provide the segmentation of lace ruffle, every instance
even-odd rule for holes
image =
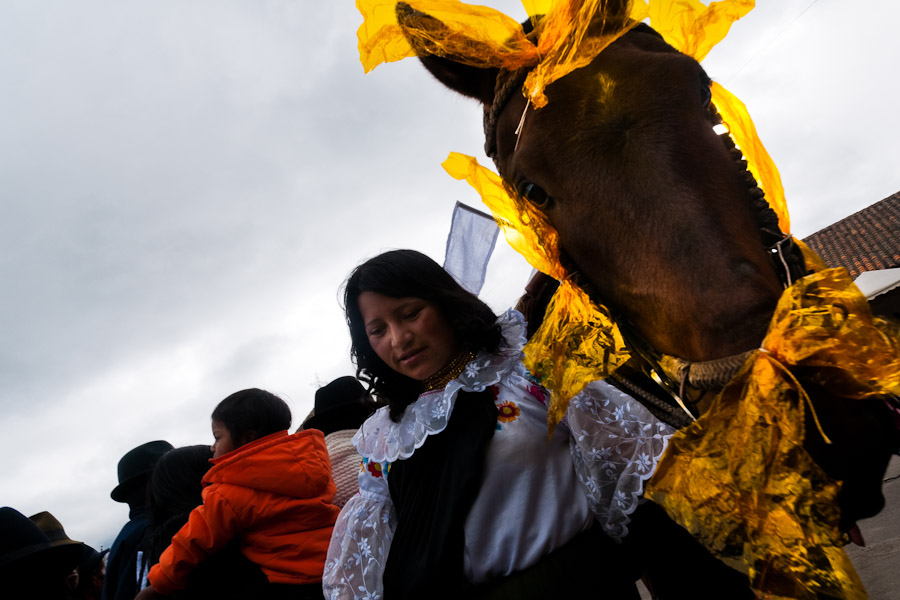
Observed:
[[[362,456],[378,462],[390,462],[408,458],[424,443],[428,436],[439,433],[445,429],[460,390],[478,392],[498,383],[507,374],[525,375],[522,363],[522,348],[526,342],[524,317],[515,310],[507,310],[497,321],[504,339],[496,355],[482,352],[468,364],[458,378],[450,382],[443,390],[425,393],[406,409],[399,423],[391,421],[388,407],[382,407],[366,421],[352,440]]]
[[[357,494],[349,500],[342,510],[334,527],[325,563],[323,578],[323,591],[328,600],[350,599],[380,600],[383,592],[382,576],[396,525],[396,519],[391,501]]]
[[[571,401],[566,416],[572,435],[570,443],[576,472],[597,520],[607,534],[614,539],[623,539],[627,534],[630,517],[642,499],[644,482],[652,476],[672,434],[675,429],[657,419],[640,403],[604,381],[595,381]]]

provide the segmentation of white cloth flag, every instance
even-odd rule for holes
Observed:
[[[457,201],[453,214],[451,226],[446,245],[444,267],[462,287],[474,294],[478,295],[484,283],[487,267],[498,237],[499,229],[491,216]]]

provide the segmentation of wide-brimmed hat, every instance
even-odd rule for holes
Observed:
[[[361,425],[372,413],[374,409],[373,405],[367,402],[368,394],[358,380],[351,376],[343,376],[316,390],[313,413],[303,422],[302,429],[317,429],[327,435],[336,431],[351,429],[358,429]]]
[[[62,525],[52,514],[47,511],[43,511],[29,517],[48,538],[53,546],[70,545],[74,544],[81,545],[84,543],[73,540],[68,537]]]
[[[112,491],[110,495],[112,499],[118,502],[127,502],[127,495],[134,485],[144,481],[145,476],[150,474],[157,460],[164,454],[174,448],[168,441],[157,440],[143,444],[131,450],[122,457],[118,463],[118,479],[119,483]]]
[[[75,568],[82,557],[83,547],[81,543],[54,545],[35,523],[13,508],[3,506],[0,511],[0,575],[5,584],[7,578],[19,574],[33,575],[36,569],[49,576],[61,576]]]

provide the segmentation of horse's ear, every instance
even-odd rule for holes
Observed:
[[[454,61],[452,57],[443,57],[435,54],[438,50],[436,45],[427,39],[447,27],[440,21],[425,13],[418,11],[405,2],[398,2],[396,6],[397,20],[422,63],[431,74],[447,87],[461,94],[478,100],[486,105],[491,105],[494,94],[494,86],[499,70],[495,68],[481,68],[467,65]]]

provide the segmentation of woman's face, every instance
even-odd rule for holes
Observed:
[[[376,354],[391,369],[410,378],[421,381],[434,374],[451,361],[461,351],[454,332],[435,304],[429,301],[415,297],[395,298],[367,291],[360,294],[358,304],[369,343]]]

